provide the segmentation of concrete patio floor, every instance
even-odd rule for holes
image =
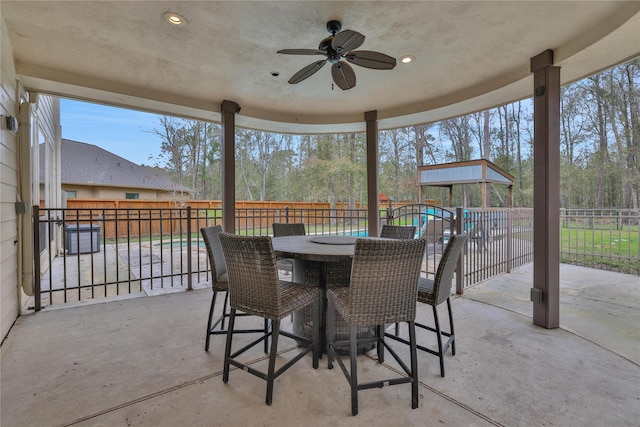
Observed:
[[[348,384],[338,366],[328,371],[324,357],[318,370],[312,369],[310,354],[276,380],[273,406],[265,405],[265,382],[242,371],[232,371],[228,385],[222,382],[223,336],[213,336],[211,352],[204,352],[204,330],[211,294],[207,289],[150,297],[126,299],[67,308],[52,308],[19,317],[1,348],[1,426],[320,426],[331,425],[406,426],[474,426],[493,425],[516,426],[548,425],[571,426],[640,426],[640,277],[561,265],[561,329],[549,330],[532,325],[529,289],[532,285],[531,264],[468,290],[463,297],[454,297],[452,302],[456,324],[456,355],[446,354],[446,378],[440,378],[437,357],[419,352],[420,408],[411,411],[409,384],[359,392],[359,415],[351,417]],[[395,376],[394,364],[377,364],[372,353],[358,357],[360,379]],[[294,342],[281,339],[282,360],[296,352]],[[418,318],[430,323],[431,307],[418,305]],[[264,353],[258,348],[246,357],[263,367]],[[402,355],[407,354],[406,348],[396,345]]]

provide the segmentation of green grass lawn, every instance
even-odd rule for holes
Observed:
[[[591,267],[609,269],[635,274],[640,274],[639,235],[638,226],[627,226],[622,230],[600,229],[565,227],[561,227],[561,242],[562,262],[584,265]]]

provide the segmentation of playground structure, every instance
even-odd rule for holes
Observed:
[[[513,176],[488,160],[484,159],[475,160],[432,165],[423,165],[418,167],[418,174],[417,178],[419,194],[418,195],[418,203],[425,203],[423,191],[425,186],[444,187],[449,188],[449,201],[448,206],[453,206],[453,186],[463,184],[481,184],[482,208],[488,208],[489,185],[494,183],[497,184],[507,185],[509,190],[508,202],[506,207],[513,207]]]

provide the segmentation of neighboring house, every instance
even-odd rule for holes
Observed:
[[[60,178],[62,190],[66,193],[66,198],[102,199],[176,200],[181,201],[187,200],[190,190],[186,187],[176,183],[169,178],[159,169],[138,165],[94,145],[70,140],[62,139]],[[40,182],[43,187],[45,180],[44,168],[40,167]],[[45,148],[41,144],[40,151]]]

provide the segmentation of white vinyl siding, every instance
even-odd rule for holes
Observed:
[[[32,112],[32,128],[34,132],[32,139],[32,158],[43,156],[37,161],[32,162],[32,182],[39,193],[38,197],[33,197],[32,204],[37,204],[45,208],[62,208],[62,196],[60,170],[60,163],[59,106],[59,98],[40,94],[37,102]],[[40,255],[40,266],[42,273],[49,268],[49,260],[58,255],[57,250],[61,245],[62,231],[56,226],[53,233],[46,233],[53,239],[46,243]],[[39,185],[39,180],[41,175],[45,178],[44,185]],[[44,175],[40,173],[40,167],[44,168]],[[40,153],[40,146],[45,148]],[[47,252],[51,250],[51,255]]]
[[[19,233],[19,223],[22,217],[16,213],[16,204],[18,196],[20,174],[18,152],[18,139],[22,132],[30,132],[28,124],[16,132],[7,130],[5,126],[0,126],[0,338],[4,338],[20,313],[21,306],[26,300],[26,295],[22,292],[19,259],[19,253],[22,249],[22,237]],[[30,140],[32,162],[30,174],[31,182],[21,183],[23,189],[31,186],[32,191],[31,200],[23,200],[28,205],[39,204],[38,148],[37,143],[41,137],[49,147],[47,157],[48,171],[52,174],[51,181],[47,187],[47,203],[49,207],[61,207],[60,170],[59,152],[60,148],[60,111],[58,97],[40,96],[32,113],[31,133],[27,136]],[[16,80],[15,65],[12,55],[12,48],[0,7],[0,114],[4,117],[8,116],[19,117],[18,84]]]
[[[0,338],[4,338],[15,320],[19,314],[20,307],[18,281],[18,267],[17,224],[18,218],[15,208],[17,192],[17,134],[7,130],[3,125],[0,129],[0,276]],[[0,16],[0,113],[3,117],[9,115],[17,117],[15,66],[12,56],[12,48],[10,44],[4,19]]]
[[[39,185],[37,185],[40,175],[38,168],[44,164],[45,179],[44,190],[33,202],[44,201],[43,207],[52,208],[61,208],[61,191],[59,166],[60,162],[59,155],[59,124],[60,120],[59,113],[59,102],[58,98],[44,95],[39,95],[37,105],[33,112],[34,146],[32,153],[32,158],[36,159],[39,154],[38,144],[44,144],[44,159],[32,162],[34,165],[33,174],[35,186],[39,191]],[[34,195],[37,190],[34,187]]]

